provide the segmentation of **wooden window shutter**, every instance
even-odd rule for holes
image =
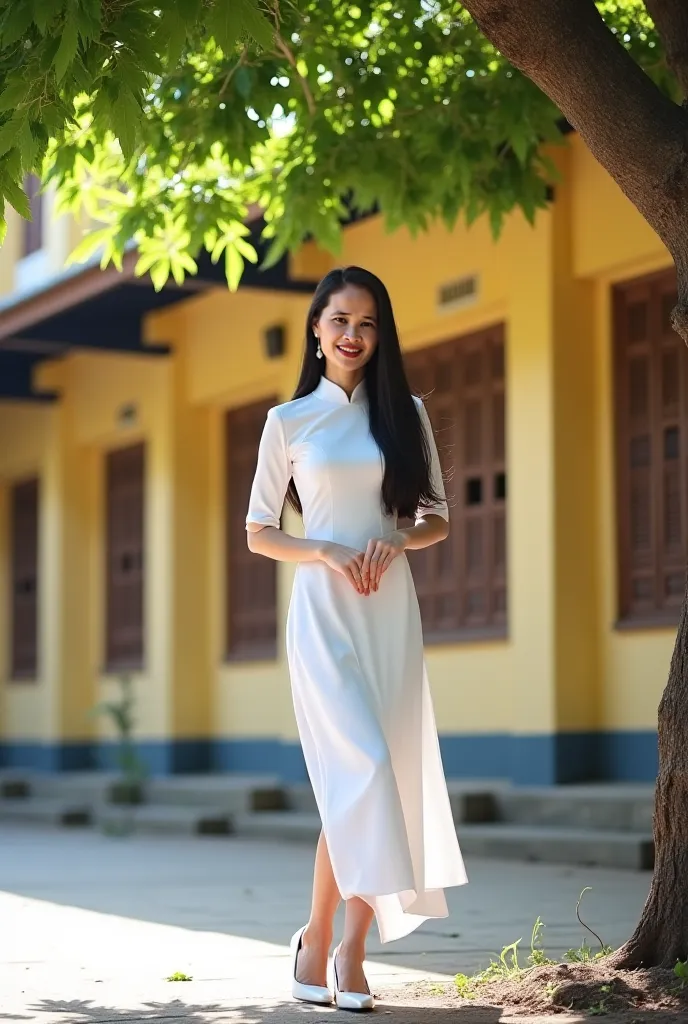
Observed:
[[[42,181],[34,174],[28,174],[24,181],[24,186],[29,202],[32,217],[31,221],[23,220],[23,256],[27,256],[41,249],[43,245],[43,196],[40,190]]]
[[[254,403],[229,411],[226,416],[226,556],[226,652],[228,658],[238,660],[274,658],[277,652],[277,566],[274,560],[251,553],[247,546],[245,523],[251,488],[256,469],[258,448],[268,410],[278,402],[275,398]]]
[[[425,397],[425,402],[436,436],[450,508],[450,537],[440,545],[408,553],[421,608],[425,638],[428,642],[479,635],[503,635],[507,621],[506,530],[506,477],[504,331],[501,325],[408,354],[405,361],[412,389]]]
[[[31,679],[36,677],[38,669],[38,542],[39,486],[37,478],[15,484],[11,493],[11,544],[12,574],[11,609],[12,621],[11,644],[11,674],[13,679]]]
[[[111,671],[141,668],[144,660],[144,548],[145,444],[136,445],[110,452],[106,458],[107,571],[106,580],[106,668]]]
[[[688,435],[688,374],[683,342],[671,327],[670,314],[677,297],[674,270],[618,285],[613,292],[615,366],[615,418],[616,422],[619,595],[619,616],[622,621],[677,623],[683,597],[688,534],[687,475]]]

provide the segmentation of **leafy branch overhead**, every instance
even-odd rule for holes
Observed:
[[[561,139],[557,108],[486,40],[461,4],[442,0],[149,0],[0,0],[0,195],[24,217],[31,216],[22,181],[31,170],[59,185],[60,208],[84,215],[93,227],[73,256],[78,262],[102,252],[102,262],[119,264],[133,240],[139,252],[138,273],[149,273],[159,289],[171,273],[177,281],[196,271],[196,255],[205,248],[215,261],[224,259],[229,285],[236,288],[246,259],[257,260],[244,221],[254,204],[264,210],[270,262],[309,236],[336,252],[346,202],[362,210],[378,205],[388,228],[423,229],[437,216],[449,226],[487,214],[497,235],[505,214],[519,206],[531,222],[556,174],[539,143]],[[597,4],[612,31],[665,92],[674,89],[651,21],[639,0]]]

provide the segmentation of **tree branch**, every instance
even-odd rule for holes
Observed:
[[[556,104],[593,153],[669,248],[680,270],[685,269],[684,302],[688,308],[688,234],[685,223],[688,194],[688,117],[685,111],[663,95],[606,27],[592,0],[521,0],[515,5],[506,0],[465,0],[465,6],[483,32],[515,66],[536,83]]]
[[[645,5],[663,42],[667,63],[679,83],[684,97],[688,97],[688,5],[682,0],[645,0]]]
[[[316,105],[308,83],[305,77],[299,72],[294,55],[290,49],[278,33],[276,35],[275,40],[279,51],[284,55],[298,76],[305,97],[309,112],[313,116],[316,111]]]

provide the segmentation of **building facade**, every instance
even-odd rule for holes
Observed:
[[[593,779],[650,780],[656,772],[656,710],[667,675],[682,596],[688,532],[688,387],[684,347],[668,323],[676,285],[664,247],[575,135],[556,155],[563,176],[551,203],[531,228],[520,214],[511,215],[497,243],[485,221],[450,232],[439,226],[414,239],[402,231],[387,236],[377,216],[348,225],[338,261],[308,245],[265,276],[252,271],[233,295],[204,267],[187,290],[169,286],[156,296],[149,283],[92,267],[62,271],[77,228],[44,212],[39,239],[15,220],[0,255],[0,645],[0,765],[61,770],[111,765],[116,742],[107,719],[89,713],[99,700],[116,699],[123,674],[133,679],[138,747],[153,772],[263,771],[293,779],[304,775],[291,706],[283,630],[293,570],[248,553],[243,522],[260,434],[269,405],[291,397],[299,370],[305,317],[314,283],[335,263],[362,264],[382,277],[391,293],[412,382],[426,397],[447,474],[453,523],[449,541],[410,556],[422,609],[429,671],[447,775],[548,784]],[[299,524],[287,509],[284,528],[298,533]]]

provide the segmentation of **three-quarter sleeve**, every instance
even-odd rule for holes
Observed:
[[[292,467],[288,452],[283,423],[277,408],[273,407],[268,411],[259,446],[256,471],[251,489],[246,524],[252,523],[279,528],[284,501],[292,472]]]
[[[419,505],[415,518],[416,523],[426,514],[438,514],[448,522],[449,514],[440,461],[434,434],[428,414],[423,402],[418,399],[418,409],[421,422],[426,436],[431,459],[430,468],[430,480],[433,492],[442,499],[432,506],[425,506]]]

